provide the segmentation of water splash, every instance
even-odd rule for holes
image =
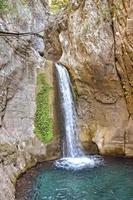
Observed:
[[[84,156],[82,157],[74,157],[76,158],[69,157],[63,158],[59,160],[56,161],[55,164],[56,167],[65,169],[70,170],[81,170],[87,168],[92,168],[96,167],[100,165],[103,165],[103,159],[99,156]]]

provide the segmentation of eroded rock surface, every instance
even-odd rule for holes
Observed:
[[[123,89],[126,102],[127,108],[129,115],[128,125],[127,128],[125,138],[125,153],[126,155],[133,156],[133,128],[132,130],[133,122],[133,2],[132,0],[128,0],[126,1],[113,1],[112,4],[114,11],[112,12],[113,18],[114,31],[115,45],[115,50],[116,66],[120,79],[121,84]]]
[[[0,29],[5,32],[26,33],[31,33],[27,35],[16,35],[18,36],[10,35],[0,34],[0,188],[1,186],[0,195],[0,200],[15,200],[15,182],[17,177],[28,168],[36,164],[37,162],[49,159],[53,159],[58,156],[57,148],[58,150],[58,142],[56,141],[53,143],[46,145],[41,142],[35,135],[33,131],[34,129],[35,101],[36,73],[36,68],[41,67],[46,62],[42,56],[44,51],[43,32],[45,27],[47,26],[49,14],[46,2],[41,0],[37,1],[25,1],[8,1],[12,5],[10,12],[3,15],[0,19]],[[35,32],[40,35],[31,35]]]
[[[92,148],[93,142],[97,145],[100,153],[107,155],[120,155],[133,156],[132,148],[133,144],[132,117],[133,102],[132,89],[132,79],[133,65],[132,61],[133,57],[132,55],[133,51],[132,44],[133,35],[132,12],[132,1],[106,1],[108,0],[100,1],[86,1],[88,0],[82,2],[81,6],[70,14],[68,21],[68,30],[61,33],[60,36],[60,40],[62,44],[63,52],[60,62],[65,65],[68,69],[72,78],[75,92],[77,96],[78,113],[81,130],[81,139],[85,148],[89,150]]]

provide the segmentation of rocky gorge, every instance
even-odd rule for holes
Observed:
[[[54,63],[60,63],[66,67],[70,75],[75,95],[80,131],[80,139],[87,153],[95,154],[132,157],[133,155],[133,0],[88,0],[78,1],[76,0],[69,2],[68,9],[64,10],[54,15],[51,14],[48,4],[45,0],[37,0],[31,1],[20,0],[18,1],[8,0],[8,7],[0,9],[0,39],[1,43],[0,54],[0,184],[1,188],[0,193],[0,200],[15,200],[15,184],[18,176],[37,163],[42,161],[55,159],[60,157],[60,140],[58,116],[55,108],[58,101],[56,89],[56,81],[54,77]],[[46,142],[36,135],[34,129],[39,126],[35,124],[35,119],[37,107],[36,96],[37,77],[39,73],[44,74],[45,78],[52,89],[50,93],[46,97],[51,104],[45,104],[51,108],[44,114],[44,121],[49,113],[48,121],[52,119],[52,127],[53,135],[50,141]]]

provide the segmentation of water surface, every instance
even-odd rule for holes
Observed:
[[[102,166],[75,171],[71,170],[57,169],[51,166],[53,165],[51,163],[48,167],[46,164],[41,164],[31,170],[21,177],[17,184],[17,188],[16,197],[17,200],[133,200],[133,160],[129,159],[105,159],[105,164]]]

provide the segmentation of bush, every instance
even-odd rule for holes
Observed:
[[[37,89],[36,102],[37,108],[36,106],[35,121],[35,129],[34,131],[37,136],[42,140],[42,142],[46,143],[50,142],[53,138],[53,125],[52,120],[50,116],[50,111],[49,94],[50,90],[52,89],[48,84],[45,79],[44,74],[39,74],[37,78]]]

